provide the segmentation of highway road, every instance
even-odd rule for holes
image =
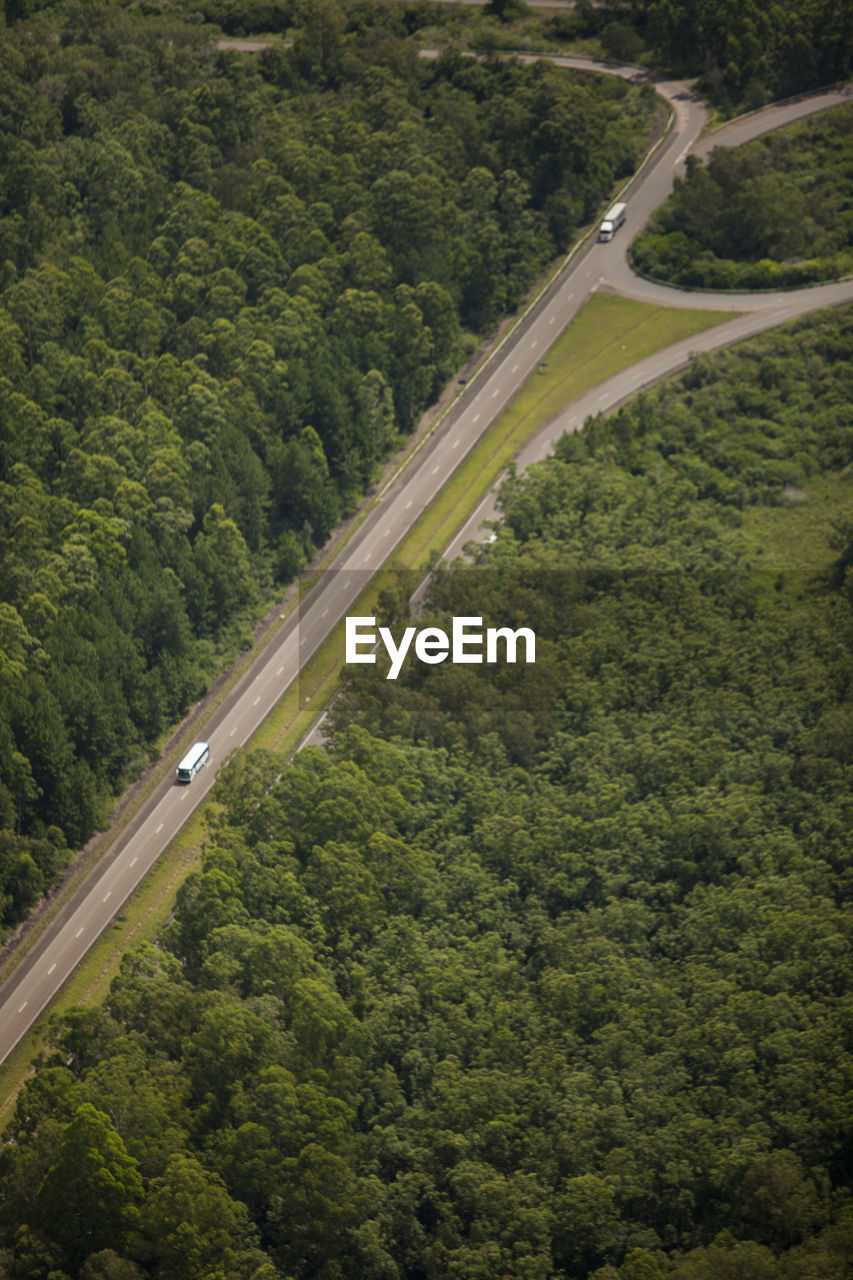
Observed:
[[[785,295],[693,295],[639,282],[626,267],[625,250],[631,237],[671,189],[672,179],[704,127],[705,110],[683,82],[655,82],[656,89],[673,105],[673,127],[628,192],[628,224],[609,245],[592,242],[582,249],[516,329],[501,343],[484,368],[382,496],[351,541],[204,728],[213,753],[213,763],[186,787],[165,781],[0,992],[0,1062],[7,1058],[211,788],[219,765],[254,732],[309,659],[395,548],[594,290],[603,287],[653,301],[742,311],[747,313],[659,354],[615,377],[566,410],[562,422],[522,451],[521,465],[547,452],[556,432],[579,426],[588,413],[606,410],[640,387],[680,367],[693,351],[710,350],[824,304],[853,299],[853,282]],[[469,539],[484,517],[481,510],[462,534]],[[592,63],[561,58],[562,64],[589,70]],[[636,68],[607,68],[616,74],[634,78]],[[795,104],[783,110],[803,111]]]

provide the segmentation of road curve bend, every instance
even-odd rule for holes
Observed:
[[[614,66],[583,58],[554,58],[557,64],[579,70],[612,74],[634,81],[648,79],[673,109],[672,127],[655,160],[630,181],[621,193],[627,204],[626,224],[611,243],[590,245],[584,258],[597,278],[596,288],[659,306],[738,312],[738,316],[670,346],[611,377],[565,407],[522,447],[513,461],[518,472],[550,455],[561,434],[580,429],[589,415],[612,412],[639,391],[687,366],[694,355],[718,350],[818,309],[853,302],[853,278],[794,290],[745,293],[694,291],[644,280],[632,270],[626,254],[631,241],[671,191],[674,177],[682,174],[688,153],[705,159],[716,146],[738,146],[799,119],[850,100],[851,87],[847,84],[753,112],[703,135],[708,113],[687,83],[650,76],[631,66]],[[444,551],[443,559],[447,564],[462,554],[467,543],[482,539],[490,524],[500,518],[497,496],[504,476],[500,477]]]

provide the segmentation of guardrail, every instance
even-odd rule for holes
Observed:
[[[779,108],[833,91],[843,92],[845,96],[853,95],[853,83],[848,78],[830,84],[807,90],[784,99],[771,101],[741,114],[722,121],[706,134],[703,140],[707,141],[715,132],[772,108]]]

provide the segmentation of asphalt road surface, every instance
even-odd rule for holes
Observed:
[[[521,464],[546,454],[556,433],[580,426],[586,414],[611,408],[638,388],[680,367],[692,352],[713,349],[822,305],[853,299],[853,282],[781,295],[697,295],[640,282],[628,269],[624,252],[632,236],[671,190],[672,180],[704,126],[705,110],[684,83],[655,81],[656,88],[673,105],[673,128],[627,192],[628,220],[611,244],[588,243],[497,351],[442,422],[384,494],[334,564],[203,729],[214,759],[189,785],[162,784],[0,992],[0,1062],[9,1055],[208,792],[219,767],[231,751],[245,743],[383,563],[594,290],[601,287],[659,303],[742,311],[746,314],[662,352],[612,378],[565,411],[558,423],[523,450]],[[774,127],[843,98],[836,94],[758,114],[719,133],[729,146],[757,133],[739,134],[740,127],[760,132],[762,115]],[[474,536],[488,503],[463,530],[462,541]],[[557,59],[563,65],[590,70],[593,64],[574,59]],[[636,68],[607,68],[613,73],[634,78]]]

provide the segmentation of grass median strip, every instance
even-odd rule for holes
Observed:
[[[443,550],[522,445],[566,405],[610,377],[651,354],[731,318],[731,313],[666,308],[596,293],[562,333],[544,359],[453,476],[398,549],[393,561],[401,568],[424,568],[432,552]]]
[[[387,574],[425,569],[432,554],[446,546],[524,442],[569,402],[638,360],[729,318],[727,313],[664,308],[601,294],[594,296],[563,332],[544,360],[470,454],[396,550],[391,568],[377,573],[351,611],[368,615],[375,610]],[[154,938],[173,912],[175,893],[200,855],[204,834],[205,803],[175,839],[125,907],[126,920],[112,924],[84,960],[51,1007],[57,1015],[82,1002],[91,1003],[104,998],[126,948]],[[248,743],[248,749],[268,749],[291,755],[337,691],[344,650],[342,622],[321,646]],[[44,1020],[29,1033],[0,1070],[0,1127],[12,1115],[7,1100],[14,1097],[29,1072],[31,1059],[48,1043]]]

